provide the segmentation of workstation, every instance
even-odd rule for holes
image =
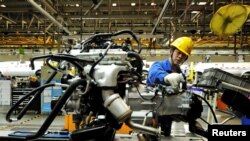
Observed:
[[[90,140],[127,141],[131,140],[146,141],[185,141],[198,140],[207,141],[217,139],[216,136],[225,136],[216,130],[232,131],[227,127],[249,133],[250,129],[245,126],[250,124],[250,113],[248,109],[250,105],[250,47],[249,25],[250,1],[243,1],[238,2],[199,0],[194,1],[170,0],[119,1],[95,0],[84,1],[80,0],[28,0],[24,1],[10,0],[1,0],[0,15],[0,36],[0,60],[0,140],[7,141],[35,140],[80,141]],[[236,135],[244,140],[244,135]]]

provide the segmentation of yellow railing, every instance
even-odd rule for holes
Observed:
[[[49,37],[44,38],[46,37],[38,37],[30,36],[32,37],[18,36],[13,36],[15,37],[9,36],[11,37],[1,37],[0,40],[0,45],[43,45],[45,44],[50,45],[58,43],[54,41],[53,40],[50,35]]]

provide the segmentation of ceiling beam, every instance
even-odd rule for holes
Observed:
[[[0,13],[0,17],[1,17],[14,24],[17,24],[15,21],[1,14]]]

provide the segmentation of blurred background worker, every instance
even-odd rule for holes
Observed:
[[[70,69],[69,67],[69,73],[73,78],[76,74],[76,70],[75,67],[71,67]]]
[[[182,84],[182,88],[186,90],[186,83],[185,79],[186,79],[180,67],[183,63],[187,60],[191,53],[193,45],[192,39],[189,37],[180,37],[175,40],[171,43],[170,50],[170,57],[166,59],[161,61],[157,61],[152,64],[148,72],[147,85],[153,87],[157,85],[158,84],[163,84],[167,86],[171,86],[174,88],[179,88],[181,82]],[[169,136],[171,132],[171,128],[173,119],[171,116],[158,114],[158,121],[165,136]]]
[[[31,76],[30,78],[29,87],[34,88],[36,88],[40,86],[40,82],[36,76]]]

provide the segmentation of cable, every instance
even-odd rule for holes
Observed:
[[[235,116],[235,114],[227,111],[222,111],[224,110],[217,109],[217,111],[227,114],[233,116]]]
[[[201,117],[198,119],[200,119],[207,124],[210,125],[210,123],[206,121],[206,120]]]
[[[89,73],[90,77],[93,78],[94,69],[97,64],[106,56],[108,51],[111,47],[113,44],[112,42],[107,42],[108,45],[103,54],[100,54],[100,58],[91,66]]]
[[[140,91],[139,90],[137,86],[136,89],[138,93],[143,100],[150,100],[150,101],[154,99],[156,96],[155,94],[152,98],[150,98],[148,99],[141,95]]]
[[[208,106],[211,111],[213,116],[216,123],[218,123],[218,121],[216,117],[215,113],[212,107],[207,100],[203,97],[199,95],[192,92],[191,91],[192,94],[197,96],[203,100]]]
[[[6,119],[9,123],[10,122],[16,121],[22,118],[22,116],[18,116],[17,119],[11,119],[10,117],[15,109],[27,98],[39,91],[44,89],[48,87],[55,86],[55,84],[46,84],[44,85],[39,87],[33,90],[29,93],[25,95],[14,104],[9,110],[6,115]]]
[[[221,124],[224,124],[231,120],[235,118],[237,116],[234,116],[230,117],[221,122]]]

